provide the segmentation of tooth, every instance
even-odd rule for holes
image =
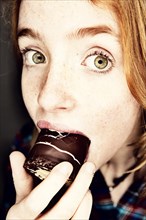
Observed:
[[[56,132],[56,130],[50,129],[49,128],[50,131],[55,132]]]

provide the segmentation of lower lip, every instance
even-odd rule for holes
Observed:
[[[84,162],[87,162],[89,157],[89,152],[90,146],[89,144],[89,148],[85,158]]]

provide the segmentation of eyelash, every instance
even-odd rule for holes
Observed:
[[[97,69],[99,68],[95,67],[95,63],[94,65],[95,69],[87,67],[90,68],[88,69],[96,73],[104,74],[109,73],[114,66],[115,62],[114,58],[108,53],[106,52],[108,51],[103,50],[100,48],[101,49],[96,49],[92,51],[94,52],[90,52],[86,57],[82,63],[83,66],[88,66],[85,64],[88,58],[92,58],[94,56],[100,56],[107,59],[108,63],[109,61],[111,66],[107,68],[109,69],[106,70],[99,70]],[[94,61],[96,59],[95,57]]]
[[[20,49],[21,56],[22,54],[24,64],[27,66],[32,66],[40,64],[44,64],[42,63],[38,63],[38,64],[32,61],[34,63],[30,64],[27,64],[27,61],[28,57],[27,59],[26,55],[28,52],[32,52],[33,53],[34,51],[34,54],[37,53],[42,55],[45,59],[46,62],[46,57],[40,52],[36,50],[29,48],[25,47],[27,48],[25,48],[21,50]]]
[[[99,49],[95,49],[93,50],[89,53],[81,64],[81,65],[86,66],[87,66],[90,71],[97,73],[104,74],[109,73],[114,66],[114,58],[108,53],[106,52],[108,51],[102,50],[101,48]],[[27,66],[32,66],[45,63],[46,59],[46,57],[40,52],[36,50],[31,49],[26,47],[27,48],[25,48],[20,51],[22,55],[24,64]],[[34,52],[34,54],[36,53],[41,54],[44,58],[44,62],[36,63],[33,61],[28,61],[29,62],[31,63],[27,64],[27,61],[28,58],[26,56],[27,52]],[[107,65],[106,67],[101,69],[96,66],[95,64],[95,60],[98,56],[102,56],[100,57],[107,59]],[[93,67],[90,67],[89,66],[87,62],[87,61],[90,62],[90,66],[91,66],[91,63]],[[94,60],[91,59],[93,59],[94,55],[95,56]],[[100,63],[98,62],[98,64],[102,64]],[[94,65],[93,62],[93,60],[94,61]],[[107,66],[111,65],[110,66],[110,67]]]

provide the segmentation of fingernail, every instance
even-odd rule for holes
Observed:
[[[62,162],[59,166],[58,170],[59,168],[59,172],[60,172],[65,175],[67,175],[71,173],[73,169],[73,168],[71,164],[67,162]]]
[[[86,166],[85,169],[87,172],[94,175],[94,174],[96,170],[95,164],[91,162],[86,162],[85,165]]]

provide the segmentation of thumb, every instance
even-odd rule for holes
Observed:
[[[15,151],[10,154],[10,162],[12,170],[12,174],[15,188],[16,192],[16,203],[20,202],[20,201],[28,195],[32,189],[33,185],[32,177],[28,174],[27,173],[23,167],[24,161],[25,161],[25,157],[21,152]]]

